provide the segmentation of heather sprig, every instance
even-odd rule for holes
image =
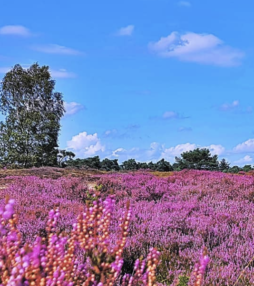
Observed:
[[[194,280],[194,286],[201,286],[204,280],[205,272],[210,259],[209,259],[208,255],[207,248],[205,247],[202,253],[199,263],[196,264],[193,272]]]
[[[126,240],[129,223],[131,215],[131,210],[128,203],[125,215],[119,225],[122,230],[117,244],[114,249],[109,249],[109,228],[114,202],[113,198],[108,198],[104,201],[100,200],[93,202],[93,207],[85,207],[84,211],[78,217],[77,222],[73,224],[73,228],[69,237],[65,237],[62,233],[56,233],[57,222],[60,215],[59,208],[50,210],[46,228],[46,236],[42,237],[37,237],[35,241],[32,245],[27,243],[21,247],[21,236],[18,230],[16,229],[17,217],[14,213],[14,200],[10,200],[5,207],[0,213],[1,221],[0,256],[0,281],[1,285],[6,286],[16,285],[23,286],[34,285],[45,286],[71,286],[78,285],[89,286],[116,285],[121,279],[121,271],[123,263],[122,255]],[[134,275],[122,277],[123,283],[128,281],[128,285],[132,285],[138,279],[145,285],[151,286],[155,285],[155,271],[159,258],[159,253],[155,249],[151,248],[146,262],[141,260],[141,267],[136,263]],[[78,247],[83,250],[83,261],[79,261],[76,256]]]

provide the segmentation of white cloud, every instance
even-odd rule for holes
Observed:
[[[163,116],[164,119],[171,119],[178,118],[179,117],[178,113],[172,111],[168,111],[164,113]]]
[[[109,158],[117,158],[122,162],[126,160],[133,159],[138,160],[141,156],[142,158],[143,152],[138,148],[134,147],[130,149],[118,148],[116,150],[112,151],[111,156],[110,154]]]
[[[250,139],[242,143],[237,145],[233,150],[236,152],[254,152],[254,139]]]
[[[83,105],[76,102],[64,102],[64,107],[66,111],[65,115],[72,115],[85,108]]]
[[[117,33],[118,36],[131,36],[134,30],[134,25],[129,25],[126,27],[124,27],[120,29],[119,30]]]
[[[234,107],[239,105],[239,101],[237,100],[235,101],[233,101],[232,106]]]
[[[236,100],[231,103],[230,104],[226,103],[222,105],[221,106],[221,110],[226,111],[231,110],[237,107],[238,105],[239,107],[239,102],[240,101]]]
[[[190,2],[186,1],[179,1],[178,4],[179,6],[190,7],[191,6]]]
[[[212,155],[220,155],[224,153],[225,149],[222,145],[218,145],[212,144],[208,146],[200,146],[196,144],[187,143],[174,146],[167,148],[162,144],[158,142],[153,142],[150,144],[150,148],[145,149],[135,148],[135,147],[130,149],[118,148],[112,152],[111,150],[111,155],[109,155],[109,158],[118,158],[120,162],[127,160],[131,158],[135,159],[141,162],[147,162],[151,161],[156,162],[163,158],[174,164],[175,156],[180,157],[182,153],[193,150],[197,148],[205,148],[209,149]]]
[[[172,32],[168,37],[162,37],[159,41],[150,43],[149,45],[149,49],[154,52],[158,55],[162,57],[169,58],[176,58],[182,61],[190,62],[194,62],[202,64],[214,65],[221,66],[236,66],[240,64],[244,54],[240,51],[224,44],[222,40],[211,34],[199,34],[191,32],[186,33],[181,35],[177,32]]]
[[[141,149],[137,147],[129,148],[131,149],[118,148],[111,152],[110,158],[118,158],[121,162],[132,158],[141,162],[149,161],[158,159],[160,157],[162,150],[162,146],[160,143],[154,142],[150,144],[150,149]]]
[[[156,157],[158,158],[160,155],[163,149],[163,147],[160,143],[156,142],[153,142],[150,144],[150,148],[151,149],[147,150],[146,154],[148,158],[148,159],[152,159]]]
[[[254,162],[253,161],[253,158],[248,155],[245,156],[241,159],[238,160],[233,163],[235,164],[244,165],[250,163]]]
[[[121,153],[125,151],[127,151],[123,148],[119,148],[117,149],[112,152],[112,156],[115,157],[119,157],[119,153]]]
[[[101,151],[105,151],[105,146],[102,145],[100,140],[98,137],[97,133],[92,134],[90,135],[86,133],[88,132],[82,132],[77,135],[73,136],[71,140],[67,142],[67,148],[72,150],[77,153],[81,157],[94,155],[98,152]]]
[[[165,111],[162,115],[158,116],[150,116],[150,119],[153,120],[163,120],[161,119],[165,120],[178,119],[185,119],[189,117],[187,116],[182,115],[177,112],[173,111]]]
[[[187,143],[183,144],[180,144],[174,147],[166,148],[164,147],[163,151],[161,153],[161,158],[169,159],[173,160],[175,156],[179,156],[184,152],[190,151],[195,149],[198,148],[202,149],[203,148],[209,149],[211,153],[211,155],[220,155],[224,153],[225,149],[222,145],[218,145],[212,144],[208,146],[199,146],[195,144]]]
[[[28,37],[32,35],[30,31],[26,28],[24,26],[18,25],[8,25],[0,28],[0,35],[13,35],[25,37]]]
[[[71,72],[66,71],[68,70],[62,69],[56,70],[50,69],[50,73],[53,78],[75,78],[76,76],[76,74]]]
[[[215,145],[214,144],[204,147],[201,148],[205,148],[209,149],[212,155],[217,155],[219,156],[224,153],[225,149],[222,145]]]
[[[174,147],[166,148],[165,148],[161,154],[161,157],[167,159],[171,159],[175,157],[175,156],[179,156],[184,152],[193,150],[198,147],[197,146],[196,144],[186,143],[184,144],[180,144]]]
[[[41,45],[33,46],[32,49],[33,49],[40,52],[52,54],[67,55],[80,55],[83,53],[79,51],[74,49],[59,45],[55,44],[49,44],[47,45]]]
[[[116,129],[111,129],[113,130],[106,130],[104,134],[106,137],[113,136],[114,136],[118,133]]]

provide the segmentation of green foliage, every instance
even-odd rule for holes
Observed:
[[[173,165],[172,166],[174,171],[181,171],[181,169],[178,163],[173,163]]]
[[[155,170],[156,168],[155,163],[153,163],[152,161],[148,163],[148,168],[151,170]]]
[[[189,278],[190,277],[184,276],[179,276],[178,280],[180,281],[178,283],[177,286],[188,286]]]
[[[75,154],[73,152],[64,150],[58,150],[57,158],[58,160],[58,164],[60,167],[68,165],[66,161],[71,160],[75,157]]]
[[[148,169],[149,168],[147,163],[145,162],[138,162],[137,165],[138,165],[138,169]]]
[[[0,122],[0,161],[4,164],[16,164],[23,167],[40,166],[50,166],[57,165],[57,146],[58,134],[60,130],[60,120],[64,113],[62,94],[54,91],[55,82],[51,78],[49,71],[49,67],[45,66],[40,67],[38,64],[33,64],[30,68],[24,69],[19,65],[15,65],[13,69],[5,75],[0,86],[0,110],[6,117],[5,122]]]
[[[100,192],[102,190],[103,186],[102,184],[98,185],[95,185],[94,189],[98,192]]]
[[[106,157],[103,161],[102,159],[101,165],[101,169],[104,170],[109,171],[113,170],[114,171],[119,171],[120,169],[120,165],[119,167],[118,161],[117,159],[111,160],[107,158]]]
[[[160,263],[157,268],[157,272],[156,278],[157,276],[157,282],[162,283],[164,284],[162,285],[172,285],[172,284],[174,280],[174,275],[169,275],[169,270],[173,270],[178,268],[176,261],[177,254],[176,253],[175,254],[173,249],[167,249],[164,247],[160,248],[159,249],[161,253],[160,259]],[[174,282],[174,285],[181,286],[187,286],[189,281],[189,277],[186,275],[182,275],[178,277],[178,280],[176,285]],[[186,271],[190,271],[189,267]],[[188,264],[187,260],[186,262],[186,266]]]
[[[79,168],[85,167],[99,170],[108,171],[130,170],[132,171],[148,169],[159,172],[180,171],[184,169],[211,170],[217,170],[226,173],[237,173],[241,171],[247,172],[254,169],[250,165],[246,165],[242,168],[234,165],[231,169],[229,163],[223,158],[219,163],[217,155],[211,155],[209,149],[200,149],[198,148],[194,150],[182,153],[180,158],[176,156],[176,162],[172,165],[164,159],[160,160],[155,163],[151,161],[150,163],[142,162],[138,162],[134,159],[129,159],[125,161],[119,166],[117,158],[112,160],[105,157],[101,162],[99,156],[96,156],[83,159],[78,158],[73,161],[75,154],[64,150],[60,150],[58,154],[58,164],[64,167],[67,166],[73,166]],[[63,158],[68,158],[65,162]]]
[[[99,156],[93,156],[95,157],[91,157],[84,159],[77,158],[76,160],[70,160],[66,162],[66,166],[72,166],[80,168],[82,167],[86,167],[96,169],[101,169],[101,162]]]
[[[160,249],[162,250],[158,249],[161,251],[160,261],[160,263],[157,268],[157,273],[156,278],[157,276],[157,282],[162,283],[166,285],[171,285],[173,281],[173,276],[169,276],[169,272],[171,259],[171,255],[170,251],[162,248]]]
[[[167,171],[173,171],[173,169],[170,163],[166,161],[163,159],[162,159],[155,164],[155,168],[154,170],[162,172]]]
[[[209,149],[204,148],[202,149],[197,148],[191,151],[184,152],[181,154],[181,158],[177,157],[175,157],[176,163],[175,167],[181,170],[186,169],[208,170],[218,170],[219,166],[218,160],[218,156],[216,155],[212,156]]]
[[[236,166],[231,167],[231,168],[229,167],[228,169],[224,169],[223,172],[226,173],[232,173],[237,174],[243,172],[248,172],[254,170],[254,167],[250,166],[252,165],[245,165],[244,167],[240,167],[235,165]]]
[[[254,169],[250,166],[252,165],[246,165],[241,169],[245,172],[248,172]]]
[[[225,171],[229,170],[230,166],[230,165],[224,158],[220,161],[219,166],[219,170],[221,171]]]
[[[87,190],[86,193],[86,197],[84,202],[90,207],[94,206],[93,205],[93,202],[98,200],[100,196],[100,192],[103,186],[104,185],[99,185],[98,187],[97,185],[94,187],[95,191],[91,191]]]
[[[235,166],[231,167],[228,171],[228,172],[233,173],[237,173],[242,170],[241,169],[241,168],[237,166]]]
[[[122,169],[125,170],[138,170],[138,165],[136,161],[134,160],[136,159],[130,159],[128,160],[123,162],[121,166]]]

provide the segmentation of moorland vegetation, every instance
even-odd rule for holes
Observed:
[[[70,286],[135,285],[210,286],[249,286],[254,284],[254,223],[254,178],[251,165],[247,165],[242,168],[235,166],[231,167],[225,159],[218,161],[217,155],[212,155],[208,149],[197,149],[182,153],[172,165],[163,158],[155,163],[143,163],[130,159],[119,165],[117,160],[101,159],[97,156],[84,159],[75,159],[75,154],[67,150],[59,150],[57,142],[60,129],[60,120],[64,113],[62,94],[54,91],[55,82],[51,78],[48,67],[35,64],[25,70],[18,64],[4,76],[0,89],[0,109],[6,116],[5,121],[0,123],[0,163],[2,167],[0,171],[0,286],[30,285],[51,286],[59,285]]]

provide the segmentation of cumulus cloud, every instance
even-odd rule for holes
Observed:
[[[217,145],[211,144],[213,145],[210,145],[202,148],[206,148],[209,149],[212,155],[216,155],[220,156],[221,155],[225,152],[225,148],[221,145]]]
[[[224,153],[226,149],[222,145],[218,145],[212,144],[208,146],[201,146],[196,144],[188,143],[180,144],[167,148],[166,149],[165,145],[158,142],[152,142],[148,148],[141,149],[136,147],[128,149],[118,148],[111,152],[110,158],[117,158],[121,161],[127,160],[131,158],[138,160],[142,162],[147,162],[151,161],[156,162],[163,158],[173,163],[174,163],[176,155],[178,158],[184,152],[190,151],[198,148],[202,149],[203,148],[209,149],[212,155],[220,155]]]
[[[138,148],[134,147],[129,149],[119,148],[115,149],[117,150],[112,151],[111,155],[108,157],[113,158],[118,158],[120,161],[124,161],[130,159],[134,159],[138,160],[141,156],[142,158],[143,152]]]
[[[69,72],[65,69],[60,69],[58,70],[50,69],[50,73],[53,78],[64,78],[62,79],[66,78],[64,79],[69,78],[75,78],[76,76],[76,74],[72,72]]]
[[[0,35],[13,35],[17,36],[28,37],[32,35],[30,31],[26,27],[19,25],[8,25],[0,28]]]
[[[134,30],[134,25],[129,25],[120,29],[119,30],[117,33],[118,36],[131,36],[133,34]]]
[[[155,159],[160,158],[161,154],[163,150],[163,146],[159,143],[157,142],[153,142],[150,144],[150,148],[145,152],[146,159],[151,160]]]
[[[161,154],[161,158],[173,159],[174,157],[179,156],[184,152],[190,151],[195,149],[198,148],[202,149],[203,148],[209,149],[211,153],[211,155],[218,155],[218,156],[224,153],[225,149],[222,145],[218,145],[212,144],[208,146],[201,146],[194,144],[188,143],[184,143],[186,144],[180,144],[173,147],[168,148],[164,148],[164,149]]]
[[[199,34],[191,32],[183,34],[177,32],[173,32],[166,37],[162,37],[159,41],[150,43],[149,45],[149,49],[158,55],[162,57],[169,58],[176,58],[182,61],[190,62],[194,62],[202,64],[214,65],[226,67],[236,66],[240,64],[244,54],[240,51],[224,44],[222,40],[211,34]]]
[[[72,115],[85,108],[82,104],[75,102],[64,102],[64,107],[66,111],[65,115]]]
[[[49,44],[47,45],[37,45],[32,47],[32,49],[33,49],[40,52],[51,54],[68,55],[80,55],[83,53],[79,51],[74,49],[59,45],[55,44]]]
[[[191,3],[187,1],[179,1],[178,4],[180,6],[186,7],[190,7],[191,5]]]
[[[253,158],[248,155],[247,155],[242,158],[234,162],[236,164],[242,165],[249,164],[253,162]]]
[[[197,146],[196,144],[186,143],[185,144],[181,144],[174,146],[176,147],[165,148],[161,154],[162,158],[169,159],[176,157],[174,156],[179,156],[184,152],[193,150],[198,147]]]
[[[254,139],[250,139],[242,143],[237,145],[233,150],[236,152],[254,152]]]
[[[88,156],[95,155],[98,151],[104,152],[105,150],[105,146],[103,146],[99,138],[98,137],[97,133],[92,134],[90,135],[86,133],[88,132],[82,132],[77,135],[73,136],[71,140],[67,142],[67,148],[73,150],[73,152],[75,152],[79,154],[77,155],[84,157],[84,156]]]

